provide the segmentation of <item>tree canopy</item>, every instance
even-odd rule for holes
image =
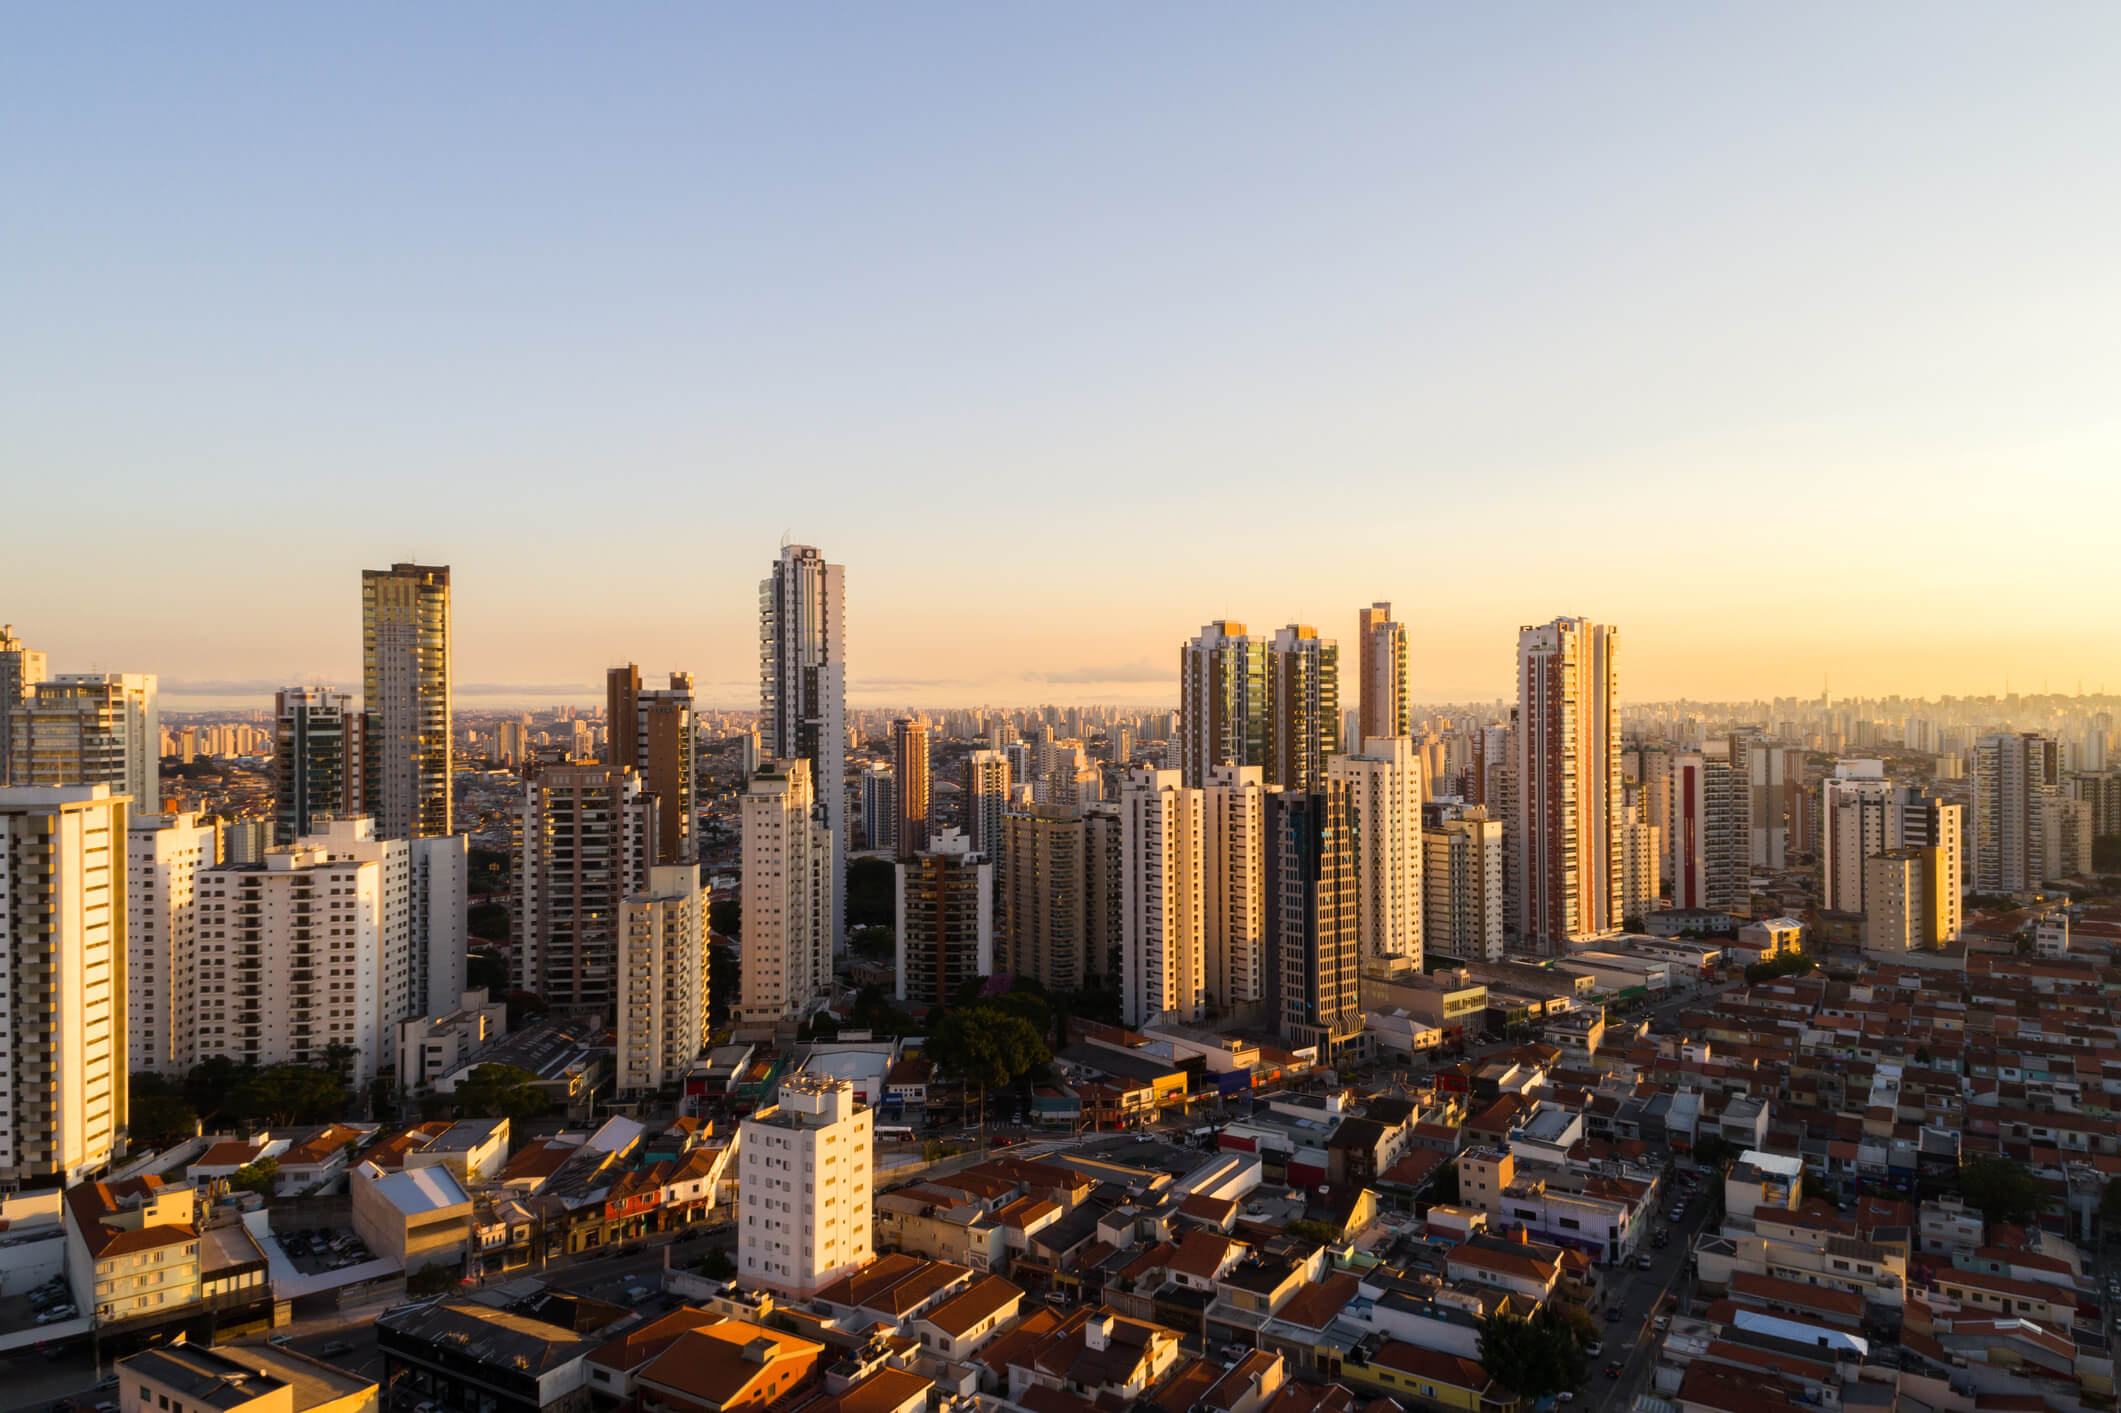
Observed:
[[[514,1122],[542,1115],[548,1106],[548,1098],[535,1087],[536,1076],[517,1067],[491,1063],[478,1066],[458,1084],[451,1097],[457,1113],[460,1117],[507,1118]]]
[[[2050,1203],[2049,1195],[2036,1177],[2025,1167],[2006,1158],[1982,1157],[1963,1164],[1958,1171],[1956,1184],[1960,1197],[1970,1205],[1979,1208],[1987,1222],[2029,1223]]]
[[[231,1187],[268,1196],[272,1194],[276,1182],[279,1165],[276,1158],[268,1156],[240,1168],[230,1176],[229,1183]]]
[[[1478,1360],[1493,1378],[1519,1395],[1534,1398],[1579,1387],[1588,1372],[1588,1361],[1576,1331],[1551,1301],[1529,1319],[1501,1313],[1479,1322]]]
[[[330,1068],[289,1064],[245,1070],[227,1099],[226,1110],[238,1117],[275,1125],[324,1122],[338,1119],[348,1106],[349,1090],[344,1075]]]
[[[128,1125],[131,1136],[153,1148],[163,1148],[192,1137],[197,1130],[199,1119],[196,1109],[187,1098],[180,1083],[149,1073],[137,1073],[130,1076],[128,1095]]]
[[[951,1009],[936,1022],[926,1038],[926,1055],[940,1068],[984,1089],[1001,1088],[1051,1060],[1051,1053],[1031,1021],[988,1004]]]
[[[895,866],[889,859],[862,858],[849,861],[846,870],[846,920],[849,927],[875,926],[894,927],[896,922],[896,883]]]

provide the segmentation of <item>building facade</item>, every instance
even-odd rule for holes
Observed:
[[[363,791],[367,768],[365,757],[365,718],[349,696],[322,689],[290,688],[275,692],[274,758],[275,796],[273,843],[285,846],[314,831],[327,817],[349,817],[364,813]]]
[[[1267,963],[1268,933],[1266,798],[1275,791],[1264,784],[1262,767],[1222,764],[1211,767],[1202,793],[1204,837],[1201,851],[1206,874],[1202,895],[1207,1004],[1226,1014],[1263,1003],[1268,993]]]
[[[525,781],[512,832],[512,898],[517,986],[557,1008],[608,1011],[616,1003],[622,901],[645,890],[657,835],[658,801],[644,792],[638,774],[623,766],[570,765],[549,767]]]
[[[1350,795],[1345,782],[1329,775],[1317,792],[1279,791],[1267,800],[1269,945],[1274,1007],[1281,1035],[1295,1046],[1317,1046],[1319,1061],[1329,1063],[1365,1030],[1360,995],[1359,873]]]
[[[897,787],[896,853],[903,861],[928,850],[931,824],[930,777],[930,745],[927,725],[922,719],[909,717],[896,719],[892,724],[893,774]]]
[[[453,769],[451,587],[449,567],[399,563],[386,570],[365,570],[362,577],[364,699],[368,780],[363,794],[381,838],[439,837],[453,832],[452,773]]]
[[[965,826],[972,850],[996,859],[1001,851],[1003,839],[1003,816],[1008,806],[1011,778],[1007,757],[1000,750],[975,750],[967,759],[964,792],[964,812]]]
[[[1617,673],[1618,629],[1577,617],[1520,629],[1517,657],[1518,695],[1515,852],[1521,935],[1529,945],[1551,950],[1619,927],[1621,783]]]
[[[645,889],[624,900],[619,934],[616,1070],[618,1089],[630,1093],[650,1093],[678,1083],[702,1051],[709,1034],[710,955],[706,899],[701,890],[698,865],[687,862],[650,867]]]
[[[1503,825],[1482,805],[1428,807],[1434,822],[1424,827],[1424,951],[1465,960],[1501,961],[1504,951]]]
[[[12,625],[0,625],[0,788],[11,784],[11,749],[14,716],[34,686],[46,679],[48,672],[47,656],[44,652],[31,650],[13,634]]]
[[[742,971],[737,1017],[739,1024],[769,1027],[801,1020],[827,990],[832,980],[832,930],[828,911],[835,896],[829,876],[835,856],[830,818],[814,796],[808,759],[771,760],[749,780],[741,803],[742,851]]]
[[[834,951],[844,948],[844,864],[848,845],[845,796],[846,719],[845,709],[844,567],[826,562],[816,547],[784,544],[768,578],[761,582],[761,697],[759,718],[762,753],[769,759],[807,761],[812,796],[823,811],[831,842],[822,868],[826,933]]]
[[[113,793],[126,795],[135,813],[159,813],[159,737],[158,678],[153,674],[85,673],[55,675],[35,684],[11,712],[10,779],[17,786],[107,785]]]
[[[1204,791],[1186,786],[1178,771],[1138,769],[1129,772],[1119,792],[1120,842],[1122,1006],[1125,1023],[1137,1027],[1159,1016],[1179,1020],[1198,1020],[1207,999],[1203,892]]]
[[[1391,604],[1380,602],[1359,611],[1357,628],[1358,654],[1359,734],[1357,740],[1411,736],[1407,668],[1407,638],[1405,626],[1392,620]]]
[[[1974,890],[1986,894],[2008,894],[2029,890],[2061,874],[2045,855],[2047,838],[2043,818],[2047,799],[2062,788],[2062,758],[2060,744],[2052,736],[2032,732],[1990,734],[1975,746],[1973,778],[1974,830]]]
[[[846,1080],[799,1072],[782,1081],[777,1104],[741,1121],[737,1277],[743,1289],[771,1291],[800,1301],[873,1260],[871,1179],[873,1146],[873,1112],[856,1106],[852,1085]]]
[[[1681,753],[1674,758],[1673,787],[1674,871],[1671,879],[1673,906],[1685,909],[1713,909],[1744,917],[1749,911],[1748,827],[1746,820],[1747,791],[1744,779],[1723,742],[1711,742],[1707,750]]]
[[[895,871],[895,916],[897,932],[897,999],[916,1005],[946,1007],[966,983],[995,973],[994,866],[985,854],[974,851],[963,832],[948,828],[937,835],[928,849],[898,861]]]
[[[210,824],[200,824],[194,814],[132,816],[127,832],[127,1059],[131,1073],[182,1075],[195,1061],[197,879],[200,870],[217,866],[217,830]]]
[[[1364,956],[1405,958],[1418,968],[1424,953],[1424,893],[1425,850],[1423,830],[1424,774],[1412,742],[1404,736],[1366,739],[1360,753],[1331,758],[1326,774],[1345,786],[1357,880],[1357,924]]]
[[[693,680],[688,673],[671,672],[666,689],[643,689],[638,666],[630,664],[607,671],[607,737],[603,759],[606,765],[631,767],[640,778],[643,791],[657,802],[656,865],[671,865],[695,860],[698,804],[695,776]]]

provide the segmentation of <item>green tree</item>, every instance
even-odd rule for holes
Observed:
[[[2050,1204],[2049,1195],[2036,1177],[2022,1165],[2004,1158],[1982,1157],[1963,1164],[1958,1171],[1956,1184],[1959,1195],[1968,1204],[1979,1208],[1987,1222],[2030,1223]]]
[[[1427,1195],[1432,1203],[1448,1206],[1458,1205],[1460,1197],[1459,1177],[1455,1162],[1446,1161],[1433,1172],[1426,1186]]]
[[[846,870],[846,919],[849,927],[868,926],[895,927],[895,866],[889,859],[863,858],[849,861]]]
[[[347,1106],[350,1091],[343,1075],[327,1067],[290,1064],[245,1070],[228,1099],[226,1111],[237,1117],[274,1125],[322,1122],[340,1118]]]
[[[1286,1223],[1282,1229],[1291,1235],[1323,1245],[1337,1244],[1342,1238],[1342,1232],[1331,1223],[1306,1219],[1296,1219]]]
[[[928,1032],[924,1054],[939,1068],[979,1088],[980,1141],[984,1147],[985,1092],[1002,1088],[1050,1061],[1051,1054],[1035,1027],[1021,1016],[983,1005],[947,1010]]]
[[[1501,1313],[1479,1322],[1478,1359],[1491,1376],[1521,1396],[1535,1398],[1579,1387],[1588,1371],[1588,1361],[1569,1321],[1550,1301],[1529,1319]]]
[[[536,1076],[520,1068],[503,1064],[485,1064],[476,1068],[458,1084],[451,1098],[459,1117],[508,1118],[513,1122],[538,1117],[549,1107],[547,1097],[535,1087]]]
[[[1693,1150],[1694,1161],[1705,1171],[1718,1172],[1729,1162],[1740,1156],[1740,1150],[1734,1145],[1713,1132],[1698,1139]]]
[[[740,953],[736,947],[716,944],[710,947],[709,999],[709,1025],[712,1030],[727,1024],[738,997],[740,986]]]
[[[128,1090],[128,1124],[131,1137],[151,1147],[160,1148],[188,1139],[196,1132],[199,1122],[197,1111],[186,1097],[181,1084],[153,1074],[140,1073],[130,1076]]]
[[[725,937],[736,938],[741,937],[741,901],[736,898],[719,898],[709,902],[709,925],[712,931]]]
[[[732,1278],[737,1274],[733,1259],[727,1251],[720,1247],[714,1247],[707,1252],[700,1262],[700,1271],[710,1279],[726,1280]]]
[[[240,1168],[228,1179],[232,1188],[254,1192],[264,1196],[270,1196],[274,1190],[279,1166],[276,1158],[268,1156]]]
[[[227,1106],[233,1093],[249,1072],[248,1067],[227,1056],[215,1056],[203,1062],[188,1072],[183,1083],[183,1096],[202,1119],[210,1119],[229,1111]]]

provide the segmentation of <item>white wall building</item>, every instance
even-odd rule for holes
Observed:
[[[810,762],[782,758],[770,761],[748,782],[741,806],[742,847],[742,972],[737,1017],[740,1024],[768,1026],[801,1020],[832,982],[832,925],[827,911],[837,895],[827,875],[836,867],[830,816],[814,800]]]
[[[739,1284],[750,1290],[770,1290],[800,1300],[872,1260],[872,1111],[856,1108],[852,1086],[841,1079],[798,1072],[782,1081],[777,1104],[741,1121],[737,1268]]]
[[[125,997],[127,801],[107,784],[0,789],[0,985],[6,997],[0,1018],[0,1178],[11,1184],[75,1181],[108,1165],[128,1117]]]
[[[1423,831],[1424,868],[1424,950],[1470,960],[1501,961],[1504,953],[1504,826],[1483,806],[1439,807],[1443,817]]]
[[[1260,1002],[1268,995],[1265,799],[1271,787],[1265,786],[1263,767],[1223,764],[1210,767],[1202,796],[1204,838],[1202,852],[1206,876],[1202,896],[1206,995],[1209,1002],[1223,1011]]]
[[[1185,787],[1177,771],[1137,769],[1129,772],[1120,790],[1122,1003],[1124,1023],[1135,1027],[1159,1016],[1180,1020],[1198,1019],[1206,1000],[1206,979],[1203,886],[1204,798],[1201,789]]]
[[[1360,753],[1329,758],[1326,776],[1345,781],[1354,822],[1357,918],[1362,957],[1407,957],[1418,968],[1424,951],[1424,838],[1422,805],[1425,797],[1420,757],[1409,738],[1398,736],[1366,739]]]
[[[217,863],[217,830],[189,813],[132,817],[127,834],[127,1038],[130,1072],[177,1076],[194,1064],[196,962],[196,875]]]
[[[643,1093],[677,1082],[701,1052],[708,1033],[709,957],[706,899],[700,891],[698,865],[683,863],[650,868],[648,889],[624,900],[619,934],[616,1079],[620,1092]]]
[[[159,813],[160,733],[156,674],[76,673],[55,675],[30,687],[27,696],[11,710],[10,779],[17,786],[103,784],[128,797],[133,813]]]
[[[834,951],[844,949],[844,866],[849,844],[845,803],[845,761],[848,732],[845,711],[845,595],[843,566],[827,563],[816,547],[785,544],[760,589],[761,693],[759,723],[762,751],[767,758],[806,760],[814,801],[821,807],[829,836],[819,880],[827,945]]]

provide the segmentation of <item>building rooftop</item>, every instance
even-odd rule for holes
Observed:
[[[289,1389],[293,1413],[334,1402],[374,1388],[374,1382],[321,1361],[270,1346],[198,1346],[177,1342],[117,1360],[116,1367],[124,1375],[137,1375],[182,1394],[187,1406],[217,1410],[233,1410]]]

